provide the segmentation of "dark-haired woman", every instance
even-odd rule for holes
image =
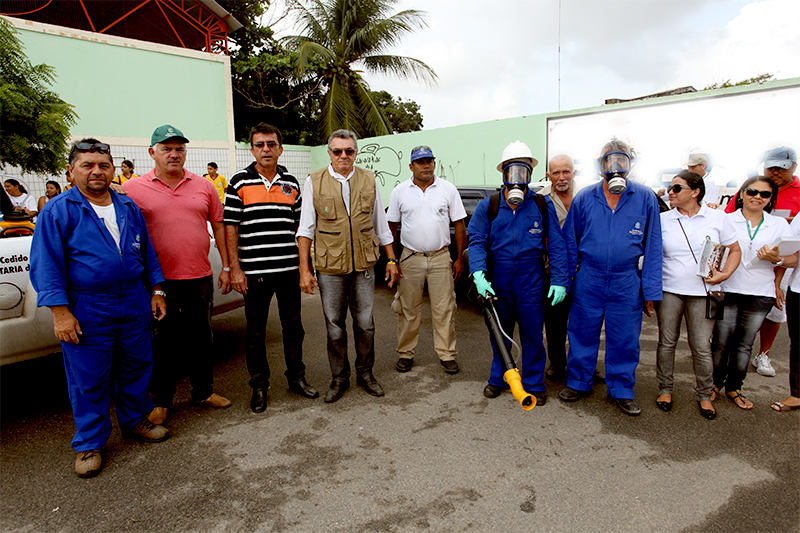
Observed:
[[[46,183],[46,190],[45,195],[41,196],[38,201],[38,211],[41,212],[41,211],[49,200],[62,192],[60,184],[57,182],[49,179]]]
[[[685,317],[689,345],[691,350],[696,381],[695,391],[701,415],[709,420],[715,418],[716,412],[712,403],[713,381],[713,368],[711,348],[711,337],[716,321],[706,318],[706,295],[708,290],[729,278],[738,267],[741,252],[732,220],[721,211],[717,211],[702,203],[706,190],[701,175],[685,170],[674,177],[668,189],[670,204],[675,208],[661,214],[661,223],[663,250],[663,299],[656,307],[659,329],[659,341],[657,351],[657,377],[659,393],[655,403],[663,411],[671,411],[674,386],[673,371],[676,347],[680,334],[681,320]],[[714,271],[705,280],[697,275],[697,264],[706,238],[730,248],[729,256],[722,272]]]
[[[123,185],[127,180],[135,178],[139,176],[133,173],[134,169],[134,165],[131,160],[123,160],[120,166],[121,174],[117,175],[111,182],[119,185]]]
[[[24,186],[16,179],[10,178],[5,180],[4,187],[13,204],[15,211],[21,212],[25,212],[29,217],[34,218],[38,213],[36,201],[26,190]]]
[[[746,375],[752,352],[753,341],[765,317],[775,303],[776,293],[774,267],[782,261],[775,264],[763,258],[771,254],[772,244],[780,237],[790,235],[788,223],[783,219],[769,214],[774,204],[778,189],[774,183],[764,176],[756,176],[745,181],[736,198],[736,211],[728,216],[732,218],[742,252],[742,262],[731,277],[722,284],[725,293],[724,316],[715,323],[712,346],[713,352],[715,393],[725,388],[726,396],[739,407],[746,410],[753,409],[753,403],[741,394],[741,388]]]

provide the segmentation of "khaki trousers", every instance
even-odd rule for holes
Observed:
[[[400,265],[403,276],[399,281],[392,309],[399,314],[398,327],[398,355],[402,358],[413,358],[415,349],[418,342],[424,284],[427,279],[434,335],[434,348],[441,361],[454,360],[457,354],[454,324],[454,314],[456,303],[452,273],[452,262],[447,247],[441,251],[428,254],[415,253],[405,247],[400,258]]]

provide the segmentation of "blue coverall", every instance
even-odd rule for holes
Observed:
[[[542,338],[544,315],[548,287],[544,263],[545,246],[543,218],[534,198],[535,193],[528,188],[524,201],[513,210],[509,207],[502,192],[497,216],[490,224],[488,217],[489,198],[482,200],[476,208],[468,228],[469,242],[470,274],[482,270],[486,272],[498,299],[496,305],[502,327],[509,336],[513,336],[515,323],[519,323],[522,346],[521,365],[521,379],[524,389],[529,392],[545,391],[543,379],[546,356]],[[553,202],[545,196],[548,212],[547,250],[551,273],[550,284],[569,287],[567,250]],[[493,358],[489,385],[507,387],[503,377],[505,371],[492,337]]]
[[[573,301],[568,326],[569,352],[567,360],[567,387],[577,391],[587,391],[591,389],[598,356],[601,328],[605,319],[605,361],[607,392],[614,399],[634,399],[635,370],[639,363],[641,325],[644,301],[660,301],[662,297],[662,247],[659,208],[656,196],[651,189],[629,180],[613,212],[605,199],[602,181],[579,191],[572,203],[563,227],[564,237],[568,246],[571,272],[575,272],[572,291]],[[643,257],[642,270],[639,270],[639,257]]]
[[[31,281],[37,292],[39,306],[67,305],[83,330],[78,344],[62,342],[69,396],[77,429],[71,445],[77,452],[99,449],[107,442],[111,432],[109,408],[111,385],[115,386],[115,406],[120,426],[124,431],[138,423],[152,408],[147,388],[152,368],[151,302],[148,288],[164,281],[142,212],[130,198],[111,192],[120,234],[119,249],[102,221],[76,186],[52,199],[39,214],[31,248]]]

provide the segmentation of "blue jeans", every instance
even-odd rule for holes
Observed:
[[[771,297],[745,295],[734,293],[726,293],[725,297],[723,318],[716,321],[713,333],[712,349],[714,368],[714,385],[721,390],[724,385],[726,392],[740,390],[746,375],[751,356],[754,340],[765,318],[776,301]]]
[[[680,337],[681,320],[685,317],[689,345],[691,350],[696,381],[697,401],[711,401],[713,386],[713,368],[711,346],[711,338],[715,323],[714,319],[706,319],[706,297],[681,295],[663,291],[663,299],[655,305],[659,328],[659,341],[657,349],[657,378],[659,394],[673,394],[674,386],[674,377],[673,372],[676,346]]]
[[[374,295],[374,268],[364,272],[354,272],[344,275],[329,275],[318,273],[317,277],[328,336],[327,345],[329,361],[334,381],[344,382],[350,380],[350,366],[347,353],[348,344],[346,326],[347,309],[349,308],[352,319],[356,353],[355,368],[357,377],[371,373],[374,362],[374,338],[375,330],[373,317]]]

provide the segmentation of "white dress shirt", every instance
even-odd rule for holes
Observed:
[[[680,213],[677,208],[661,213],[661,222],[663,257],[663,291],[686,296],[705,296],[706,292],[702,278],[697,275],[697,263],[707,236],[713,242],[728,246],[737,241],[737,233],[732,219],[722,211],[713,210],[703,204],[698,212],[692,218]],[[705,284],[710,291],[714,286]],[[692,248],[687,243],[687,236]]]

